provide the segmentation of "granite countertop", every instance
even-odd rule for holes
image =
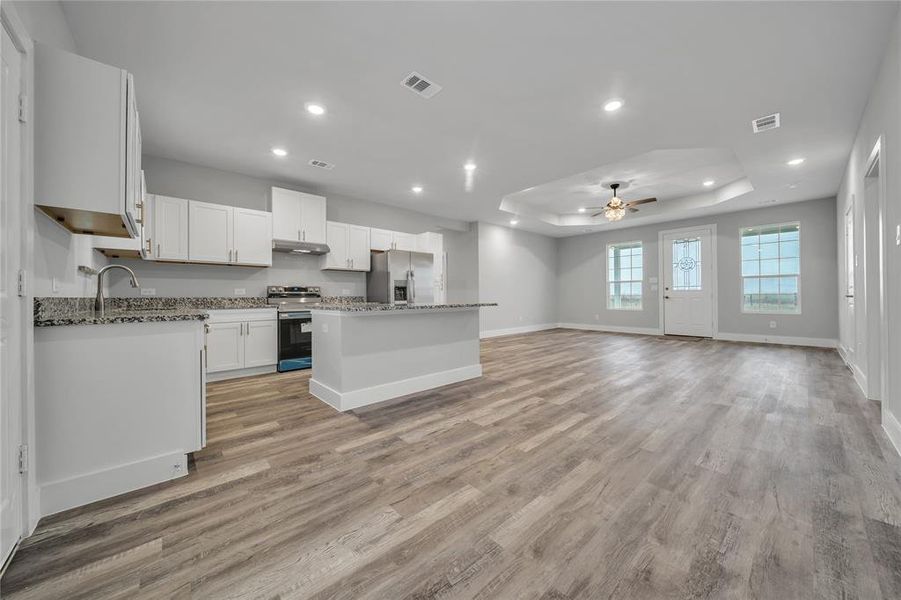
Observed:
[[[463,303],[441,304],[399,304],[369,303],[323,303],[310,308],[314,311],[318,310],[351,313],[390,312],[413,311],[430,311],[455,310],[497,306],[497,303]]]
[[[226,297],[110,298],[105,301],[104,310],[100,312],[93,309],[94,298],[70,297],[34,298],[34,327],[79,325],[184,321],[206,319],[210,310],[223,309],[256,309],[275,308],[266,304],[266,298],[256,297]]]

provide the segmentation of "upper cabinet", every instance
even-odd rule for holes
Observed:
[[[189,200],[161,195],[148,195],[144,202],[149,202],[150,220],[146,227],[149,231],[147,241],[151,251],[151,258],[157,260],[183,262],[189,260]]]
[[[188,261],[195,262],[243,265],[271,266],[272,262],[271,246],[272,242],[272,214],[267,212],[195,201],[189,201],[189,244]]]
[[[327,225],[327,243],[330,251],[322,257],[322,270],[370,271],[370,228],[361,226],[329,221]]]
[[[44,45],[35,43],[34,99],[34,205],[73,232],[120,237],[139,237],[141,139],[133,79],[126,71]]]
[[[273,239],[278,240],[306,242],[325,245],[327,236],[326,231],[326,198],[297,191],[272,187]]]
[[[383,251],[395,249],[395,250],[416,251],[416,245],[417,235],[406,233],[375,228],[371,228],[370,239],[370,248],[373,250]]]

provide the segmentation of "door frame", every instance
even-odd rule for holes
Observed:
[[[22,386],[22,442],[28,446],[28,461],[22,484],[22,538],[29,536],[34,530],[40,517],[39,489],[35,474],[35,433],[33,319],[33,295],[31,282],[33,278],[34,214],[33,187],[33,116],[34,100],[31,91],[34,87],[34,51],[31,37],[12,4],[6,1],[0,5],[0,24],[6,31],[15,47],[21,54],[22,64],[20,92],[26,99],[25,109],[26,119],[21,125],[20,156],[21,231],[22,259],[21,266],[25,273],[25,295],[21,298],[24,306],[22,321],[22,344],[24,348]],[[14,548],[10,558],[16,553]]]
[[[665,278],[665,260],[664,237],[668,235],[678,235],[705,230],[709,233],[710,243],[711,283],[710,287],[711,297],[712,339],[716,339],[718,335],[718,280],[717,257],[717,225],[713,223],[696,226],[662,230],[658,230],[658,286],[659,334],[663,335],[665,331],[665,288],[664,284]]]
[[[885,170],[887,162],[884,158],[884,136],[880,134],[871,150],[865,164],[863,181],[864,201],[864,226],[867,231],[866,208],[869,200],[866,196],[866,182],[872,172],[878,167],[878,195],[876,207],[876,215],[877,221],[875,230],[880,238],[877,242],[878,263],[875,267],[878,273],[878,285],[877,304],[879,312],[879,358],[878,365],[880,385],[879,394],[883,415],[888,397],[888,319],[886,301],[887,277],[886,260],[889,242],[886,219],[887,179]],[[867,324],[870,323],[871,300],[868,293],[866,296]],[[874,366],[868,353],[867,378],[869,383],[869,372]],[[864,257],[866,261],[866,233],[865,235]],[[871,271],[868,264],[866,271],[868,279]],[[867,331],[868,341],[873,332]]]

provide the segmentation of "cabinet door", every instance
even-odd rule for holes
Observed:
[[[416,251],[416,235],[402,232],[394,232],[394,248],[398,250],[411,251]]]
[[[141,223],[139,227],[140,235],[141,249],[140,254],[143,259],[148,260],[153,258],[152,239],[151,241],[153,214],[153,195],[149,194],[144,190],[142,194]]]
[[[347,254],[350,261],[350,268],[357,271],[370,271],[370,232],[369,228],[353,225],[347,225]]]
[[[125,166],[125,193],[124,204],[125,222],[132,237],[136,237],[139,224],[138,205],[140,201],[139,193],[140,187],[140,140],[137,107],[134,90],[134,83],[132,75],[127,75],[126,80],[126,143],[124,160]]]
[[[329,251],[325,256],[323,269],[349,269],[349,258],[347,244],[347,232],[348,226],[343,223],[329,222],[326,227],[326,242],[329,247]]]
[[[150,240],[154,260],[187,261],[189,253],[188,248],[188,209],[189,201],[184,199],[155,195],[152,204],[153,213]]]
[[[301,203],[301,240],[306,242],[319,243],[327,243],[326,240],[326,198],[309,194],[300,193]]]
[[[374,228],[370,228],[370,249],[372,250],[385,251],[391,249],[393,244],[393,238],[394,232],[387,230]]]
[[[265,321],[250,321],[245,324],[244,349],[244,368],[273,365],[277,364],[277,321],[273,319]]]
[[[206,341],[207,349],[207,373],[240,369],[244,367],[244,330],[245,324],[241,321],[231,323],[212,323],[208,324]]]
[[[301,237],[301,205],[300,192],[275,187],[271,188],[272,199],[273,239],[299,241]]]
[[[189,260],[198,262],[217,263],[228,263],[232,261],[233,249],[232,239],[233,225],[233,207],[194,201],[189,202]]]
[[[237,264],[272,266],[272,213],[242,208],[234,208],[234,221],[233,244],[234,253],[233,261]]]

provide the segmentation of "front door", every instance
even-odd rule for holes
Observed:
[[[23,478],[19,466],[19,450],[22,443],[22,402],[24,386],[24,341],[22,300],[19,296],[17,281],[22,266],[21,229],[23,225],[20,180],[20,125],[18,111],[21,65],[21,56],[5,29],[1,26],[2,32],[2,52],[0,56],[0,111],[0,141],[2,148],[0,215],[0,566],[9,557],[23,531]]]
[[[713,337],[713,306],[712,289],[711,234],[709,229],[697,230],[663,235],[664,253],[663,273],[664,285],[664,333],[670,335],[680,335],[704,337]]]

